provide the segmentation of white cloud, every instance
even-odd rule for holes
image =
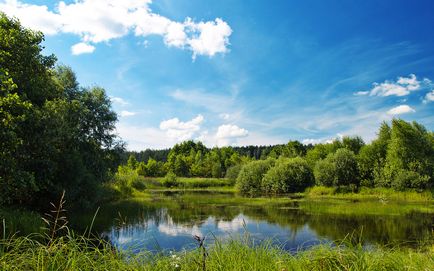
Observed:
[[[126,106],[130,104],[122,98],[118,97],[111,96],[110,99],[114,104],[117,104],[121,106]]]
[[[229,36],[231,35],[232,31],[228,24],[218,17],[214,22],[212,21],[205,22],[195,23],[188,19],[185,23],[188,28],[195,33],[194,37],[188,40],[187,44],[188,43],[194,53],[193,54],[193,59],[198,55],[204,55],[213,56],[217,53],[224,53],[228,51],[227,46],[229,43]]]
[[[71,47],[71,51],[73,55],[78,55],[88,53],[93,53],[95,49],[95,47],[91,45],[87,44],[83,42],[81,42],[76,44]]]
[[[96,44],[125,36],[132,32],[137,36],[146,37],[150,35],[157,35],[162,36],[166,45],[189,50],[193,52],[193,58],[199,55],[213,56],[218,53],[224,53],[228,51],[229,40],[232,30],[226,22],[219,18],[213,21],[195,22],[188,17],[182,22],[176,22],[153,12],[150,8],[151,0],[77,0],[68,4],[62,1],[57,2],[55,11],[50,11],[46,5],[27,4],[17,0],[4,0],[0,5],[0,9],[10,16],[14,16],[20,19],[23,25],[43,32],[49,35],[68,33],[78,35],[81,39],[81,47],[86,49],[87,53],[93,52],[90,43]]]
[[[216,135],[216,142],[218,146],[225,146],[233,144],[239,138],[247,137],[248,135],[248,131],[235,125],[231,125],[229,124],[227,125],[223,125],[219,126]]]
[[[132,112],[124,110],[120,112],[120,116],[123,117],[128,117],[136,115],[136,112]]]
[[[311,144],[314,145],[322,143],[325,143],[328,139],[327,140],[323,139],[319,139],[305,138],[307,139],[303,139],[302,138],[301,143],[305,145]]]
[[[407,105],[400,105],[398,106],[393,108],[388,111],[387,110],[387,114],[392,115],[398,115],[402,114],[415,112],[415,110],[409,106]]]
[[[59,32],[61,27],[60,19],[61,15],[53,13],[49,11],[47,6],[43,5],[34,5],[22,3],[16,0],[7,0],[0,4],[0,10],[10,16],[18,17],[23,25],[43,32],[47,35],[53,35]]]
[[[160,129],[167,132],[165,133],[168,137],[176,139],[178,141],[182,141],[192,139],[196,133],[200,130],[200,126],[204,120],[203,116],[199,114],[198,116],[191,120],[186,122],[181,122],[178,118],[174,118],[160,122]]]
[[[121,118],[121,122],[117,125],[116,129],[118,134],[121,138],[127,142],[127,149],[130,150],[140,151],[149,148],[162,149],[171,147],[177,142],[173,139],[168,137],[165,132],[157,128],[143,127],[136,126],[130,125],[123,123]]]
[[[230,114],[226,113],[223,113],[219,114],[219,117],[224,120],[229,120],[231,118]]]
[[[432,90],[432,91],[426,94],[424,99],[423,101],[424,103],[428,103],[434,101],[434,90]]]
[[[417,80],[416,75],[410,73],[409,77],[398,77],[396,82],[387,80],[382,83],[374,83],[374,87],[370,90],[369,95],[372,96],[404,96],[409,95],[411,91],[415,91],[421,89],[421,81]]]
[[[359,91],[353,94],[356,96],[362,96],[367,95],[371,92],[369,91]]]

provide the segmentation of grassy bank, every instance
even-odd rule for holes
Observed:
[[[14,235],[26,235],[30,233],[41,233],[44,226],[45,226],[41,217],[38,213],[26,210],[20,209],[4,208],[0,210],[0,238],[5,238]]]
[[[214,188],[229,187],[233,187],[233,182],[228,179],[222,178],[204,178],[190,177],[192,178],[184,177],[177,177],[177,182],[176,186],[172,187],[172,189],[183,189],[206,188]],[[149,177],[145,177],[144,180],[148,188],[153,189],[168,189],[164,184],[164,177],[154,177],[156,178]]]
[[[251,246],[248,241],[232,240],[223,244],[219,243],[208,248],[205,259],[202,250],[185,251],[174,254],[153,254],[146,252],[135,254],[115,251],[107,242],[99,240],[93,240],[83,237],[66,236],[47,245],[25,238],[2,241],[0,251],[0,270],[7,270],[204,270],[204,265],[207,270],[347,270],[430,270],[434,264],[434,255],[432,247],[424,250],[405,250],[386,248],[377,248],[365,250],[360,246],[334,246],[322,245],[294,254],[289,253],[267,243],[257,246]]]
[[[382,202],[393,201],[416,202],[434,202],[433,191],[425,191],[421,192],[412,190],[402,191],[396,191],[390,188],[373,188],[361,187],[359,191],[355,192],[347,191],[343,191],[333,187],[315,186],[307,189],[304,194],[307,198],[312,199],[337,199],[360,200],[377,200]]]

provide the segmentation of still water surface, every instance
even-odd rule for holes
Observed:
[[[294,251],[307,248],[316,244],[342,240],[349,234],[368,245],[376,244],[416,246],[422,242],[431,241],[434,221],[432,206],[395,203],[387,203],[376,201],[361,202],[345,201],[309,201],[302,199],[256,199],[244,198],[232,193],[201,192],[155,192],[150,194],[148,198],[123,201],[101,207],[94,223],[94,229],[118,248],[134,251],[147,250],[156,251],[178,250],[195,247],[193,235],[206,236],[208,245],[216,239],[241,238],[248,236],[251,241],[258,243],[264,240],[269,240],[287,250]],[[90,225],[93,214],[89,213],[75,217],[75,222],[80,225]]]

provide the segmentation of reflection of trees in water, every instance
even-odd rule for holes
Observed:
[[[357,239],[361,233],[361,239],[367,242],[384,244],[401,243],[408,241],[427,241],[432,240],[432,226],[434,222],[434,217],[428,214],[414,212],[403,215],[344,215],[312,213],[300,209],[297,202],[258,205],[252,206],[241,203],[227,205],[222,203],[227,195],[216,195],[208,194],[196,195],[188,194],[184,195],[179,193],[157,198],[152,202],[145,202],[125,201],[103,207],[97,216],[93,228],[98,232],[108,231],[114,227],[122,226],[122,231],[147,231],[148,223],[153,222],[157,227],[161,224],[168,225],[176,225],[186,227],[199,227],[205,223],[209,217],[215,218],[215,222],[234,220],[239,214],[243,214],[253,220],[262,221],[290,229],[293,236],[306,225],[321,237],[333,240],[341,240],[351,233]],[[80,225],[88,226],[94,214],[87,214],[78,219],[74,223],[88,222]],[[221,197],[213,202],[212,197]],[[209,198],[210,203],[206,203],[205,198]]]
[[[406,215],[394,216],[380,216],[374,215],[364,216],[356,215],[358,216],[340,215],[320,214],[312,215],[308,223],[309,227],[319,235],[334,240],[343,240],[348,234],[352,235],[353,239],[371,243],[413,245],[418,242],[428,241],[432,240],[432,225],[434,221],[433,217],[429,215],[414,212]]]

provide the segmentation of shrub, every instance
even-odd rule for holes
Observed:
[[[328,186],[328,187],[332,186],[335,182],[335,166],[331,159],[323,159],[316,162],[314,170],[314,173],[316,184],[322,186]]]
[[[302,192],[308,187],[314,184],[314,177],[311,169],[305,160],[299,157],[295,158],[287,159],[280,161],[264,175],[262,183],[262,188],[264,192],[269,193],[289,193]]]
[[[162,182],[162,185],[168,188],[173,187],[177,187],[179,185],[178,180],[176,174],[172,172],[168,172],[164,178]]]
[[[137,185],[139,188],[138,182],[142,181],[142,179],[138,174],[136,170],[129,169],[129,171],[127,167],[121,167],[120,165],[118,172],[115,174],[114,179],[114,185],[115,189],[119,191],[121,195],[121,197],[128,197],[132,195],[133,191],[134,185]]]
[[[261,191],[262,184],[261,184],[263,176],[275,163],[275,159],[269,159],[263,160],[253,161],[246,164],[242,167],[237,178],[236,186],[239,191],[244,194],[248,194],[252,195],[260,193]]]
[[[401,191],[402,191],[408,188],[422,189],[426,188],[429,182],[429,176],[424,175],[420,175],[419,173],[412,171],[404,170],[400,170],[396,175],[392,182],[391,186],[396,190]]]
[[[236,165],[227,169],[225,177],[226,178],[230,180],[233,185],[235,183],[238,176],[241,170],[242,166],[240,165]]]
[[[344,148],[340,148],[334,153],[328,155],[324,160],[320,160],[316,163],[314,172],[315,174],[316,182],[318,185],[331,186],[349,186],[356,187],[360,184],[357,161],[355,154],[351,151]]]
[[[146,189],[146,183],[144,179],[140,178],[137,178],[132,181],[131,186],[135,189],[141,191]]]
[[[344,185],[348,185],[352,184],[357,186],[360,183],[358,173],[358,169],[357,160],[354,152],[344,148],[342,148],[337,150],[333,156],[333,160],[335,164],[336,174],[336,181],[335,185],[339,186]]]
[[[307,193],[309,197],[310,196],[319,196],[328,195],[332,195],[336,193],[336,188],[331,187],[319,186],[316,186],[309,188]]]

